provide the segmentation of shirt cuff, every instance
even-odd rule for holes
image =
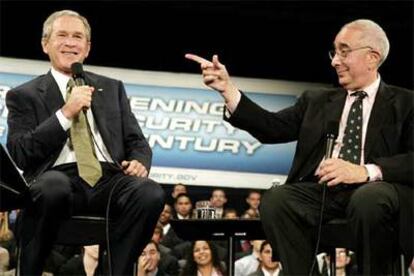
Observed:
[[[379,166],[378,166],[374,164],[367,164],[363,166],[366,168],[368,174],[368,178],[367,182],[377,181],[381,181],[383,179],[382,172]]]
[[[56,113],[55,113],[60,124],[65,131],[66,131],[70,128],[72,124],[72,120],[70,120],[64,116],[60,108]]]
[[[238,105],[241,99],[241,94],[239,91],[235,96],[234,98],[227,102],[226,101],[225,108],[225,114],[226,118],[230,118],[231,116],[237,108]]]

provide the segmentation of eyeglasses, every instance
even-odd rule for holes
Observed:
[[[338,55],[340,59],[345,59],[351,52],[363,49],[368,49],[373,50],[373,48],[369,46],[362,46],[364,47],[360,47],[352,49],[344,49],[338,50],[334,49],[329,51],[329,56],[332,61],[336,55]]]

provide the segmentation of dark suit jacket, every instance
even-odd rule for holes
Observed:
[[[262,143],[284,143],[298,140],[293,163],[288,176],[287,183],[292,183],[304,181],[312,175],[324,155],[327,129],[328,122],[333,121],[339,122],[345,102],[347,92],[343,89],[332,88],[324,90],[312,91],[307,91],[300,97],[295,105],[277,112],[268,112],[257,105],[243,95],[237,108],[230,118],[223,118],[236,127],[246,130]],[[366,163],[372,163],[377,165],[381,168],[384,182],[394,183],[400,197],[400,231],[401,244],[407,255],[413,257],[413,223],[414,147],[414,95],[413,91],[389,85],[381,82],[370,117],[366,136],[364,156]]]
[[[68,137],[68,132],[63,130],[55,114],[65,103],[56,82],[49,71],[46,75],[42,75],[20,86],[8,91],[6,98],[6,104],[9,110],[8,119],[8,136],[7,145],[9,151],[19,167],[23,170],[26,177],[29,181],[53,165],[57,158]],[[151,164],[152,152],[130,108],[123,84],[119,81],[85,71],[86,84],[95,87],[92,99],[92,110],[95,121],[104,142],[113,160],[119,161],[136,159],[144,165],[149,172]]]

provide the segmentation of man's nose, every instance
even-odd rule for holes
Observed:
[[[332,59],[331,62],[331,66],[334,67],[338,66],[340,63],[340,59],[338,55],[336,54],[335,54]]]
[[[75,45],[76,43],[76,38],[69,36],[67,36],[64,41],[66,45]]]

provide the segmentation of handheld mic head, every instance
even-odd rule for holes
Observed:
[[[338,135],[339,126],[339,122],[335,121],[329,121],[327,125],[327,137],[329,138],[336,139]]]
[[[82,86],[86,84],[85,79],[83,67],[82,63],[76,62],[71,65],[72,75],[75,82],[76,86]]]
[[[338,135],[339,123],[340,122],[334,121],[329,121],[327,127],[327,137],[325,153],[325,159],[331,158],[332,156],[333,149],[335,144],[335,141]]]

